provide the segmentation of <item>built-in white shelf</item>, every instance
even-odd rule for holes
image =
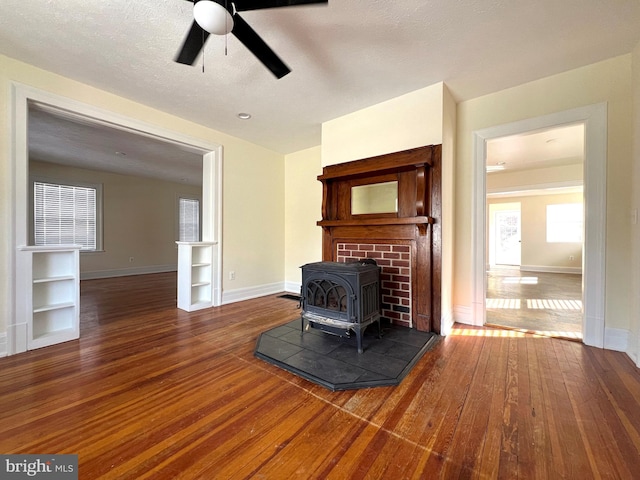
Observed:
[[[214,248],[215,242],[177,242],[178,246],[178,308],[187,311],[192,311],[213,307],[213,268]]]
[[[19,248],[18,287],[24,290],[19,297],[26,299],[18,304],[20,317],[26,319],[26,345],[18,345],[17,351],[29,350],[79,338],[79,257],[80,245],[63,245],[61,246],[25,246]]]
[[[70,280],[75,281],[76,277],[74,276],[53,276],[49,278],[33,278],[33,284],[52,282],[56,282],[66,280]]]

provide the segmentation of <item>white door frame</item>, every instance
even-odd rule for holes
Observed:
[[[213,300],[214,306],[220,305],[222,297],[222,271],[221,267],[222,239],[222,176],[223,148],[219,144],[188,136],[100,108],[28,86],[13,82],[12,87],[12,105],[10,124],[12,131],[11,156],[13,163],[12,202],[13,206],[12,219],[13,234],[12,243],[10,297],[10,316],[7,328],[7,351],[9,355],[23,351],[26,347],[26,320],[16,318],[16,304],[23,300],[16,284],[16,265],[17,247],[28,244],[28,169],[29,165],[28,146],[28,112],[30,103],[35,103],[95,123],[117,128],[170,143],[184,146],[203,154],[203,183],[202,187],[203,209],[203,241],[215,242]]]
[[[602,103],[484,129],[473,132],[474,163],[473,169],[472,254],[472,324],[484,326],[486,289],[485,279],[486,259],[486,165],[487,140],[565,125],[581,123],[585,126],[584,191],[585,219],[585,233],[583,263],[583,342],[587,345],[603,348],[605,335],[605,256],[606,226],[606,176],[607,154],[607,103]]]

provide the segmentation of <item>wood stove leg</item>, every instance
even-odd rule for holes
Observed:
[[[357,343],[358,353],[361,354],[363,353],[362,340],[362,330],[359,328],[355,329],[355,330],[357,341]]]

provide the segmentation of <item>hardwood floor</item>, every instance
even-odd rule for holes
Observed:
[[[640,466],[640,374],[625,354],[586,347],[581,344],[497,329],[457,326],[452,334],[427,353],[398,387],[333,392],[294,376],[252,356],[258,333],[297,317],[296,302],[271,296],[192,313],[176,310],[175,273],[82,282],[81,339],[0,359],[0,453],[78,453],[80,479],[328,479],[533,478],[540,479],[637,478]]]
[[[545,335],[574,340],[582,340],[582,276],[574,274],[519,271],[518,267],[495,267],[487,272],[486,324],[493,326],[506,327]]]

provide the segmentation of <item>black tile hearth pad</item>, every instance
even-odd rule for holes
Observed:
[[[349,338],[331,335],[312,328],[301,335],[301,321],[298,319],[262,333],[258,339],[254,353],[256,357],[333,391],[398,385],[422,356],[427,351],[441,338],[436,334],[394,325],[383,327],[383,337],[378,339],[376,325],[368,327],[363,336],[364,353],[358,355],[355,334]]]

